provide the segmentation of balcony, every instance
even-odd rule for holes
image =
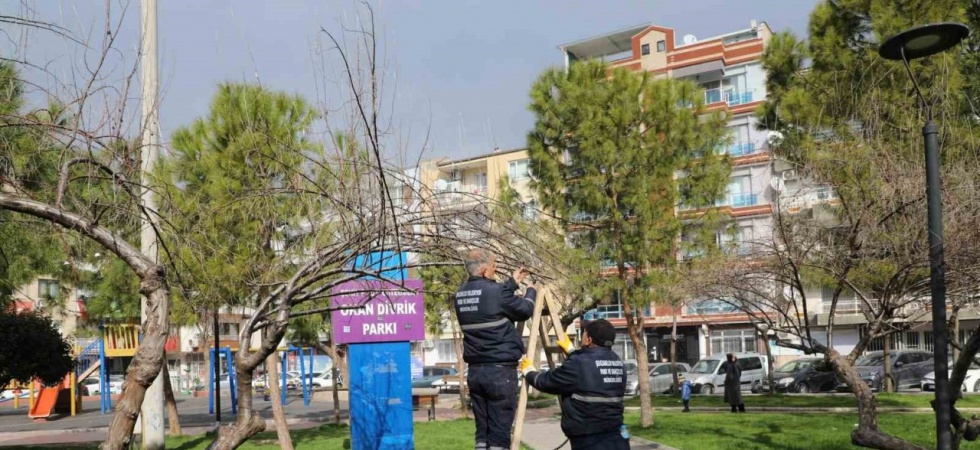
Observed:
[[[732,90],[723,90],[720,88],[712,88],[704,91],[705,104],[708,105],[715,103],[719,103],[723,101],[730,106],[735,106],[750,103],[754,101],[753,91],[748,91],[740,92]]]
[[[446,206],[451,206],[463,204],[471,204],[479,201],[488,196],[488,189],[486,185],[471,184],[467,185],[462,184],[457,181],[448,183],[446,189],[435,191],[435,196],[440,204]]]
[[[736,143],[730,146],[726,151],[727,154],[733,157],[738,157],[745,156],[757,153],[761,149],[757,149],[755,142],[743,142],[741,143]]]
[[[758,204],[758,194],[740,193],[738,194],[734,194],[728,195],[725,205],[730,206],[734,208],[754,206]]]

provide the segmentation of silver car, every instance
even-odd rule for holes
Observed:
[[[669,392],[673,383],[673,377],[671,373],[671,363],[654,363],[648,365],[649,369],[648,373],[651,393],[662,393]],[[626,395],[633,396],[638,394],[638,380],[636,372],[628,372],[627,380]],[[679,378],[682,376],[686,377],[690,367],[684,363],[676,363]]]

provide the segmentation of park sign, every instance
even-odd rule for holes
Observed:
[[[422,292],[423,284],[421,280],[406,280],[401,283],[378,280],[358,280],[344,283],[333,289],[332,307],[340,309],[332,311],[332,325],[336,344],[389,342],[406,341],[419,341],[425,339],[423,296]]]

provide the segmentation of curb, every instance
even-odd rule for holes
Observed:
[[[858,407],[752,407],[750,404],[748,408],[751,412],[786,412],[809,413],[858,413]],[[877,411],[882,412],[923,413],[934,413],[934,409],[928,408],[894,407],[879,407]],[[695,405],[691,405],[692,411],[711,412],[727,412],[731,409],[727,407],[698,407]],[[654,407],[653,411],[674,412],[679,412],[684,408],[680,407]],[[958,410],[964,413],[980,413],[980,408],[963,408]],[[630,406],[625,408],[625,411],[632,412],[638,412],[642,409],[639,407]]]
[[[7,440],[71,434],[96,433],[108,433],[108,427],[93,427],[91,428],[83,428],[48,430],[16,431],[6,432],[0,432],[0,442]],[[214,431],[214,425],[199,425],[181,426],[182,434],[190,435],[201,434]],[[316,425],[330,422],[333,420],[305,419],[286,419],[287,425]],[[275,422],[271,419],[266,419],[266,426],[267,430],[275,430]],[[350,418],[345,414],[341,416],[342,420],[347,420]]]

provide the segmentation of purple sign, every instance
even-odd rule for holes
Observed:
[[[332,322],[335,340],[338,344],[406,341],[419,341],[425,339],[424,313],[422,288],[423,284],[421,280],[405,280],[403,286],[396,283],[378,280],[345,282],[335,288],[332,307],[350,307],[332,312]]]

